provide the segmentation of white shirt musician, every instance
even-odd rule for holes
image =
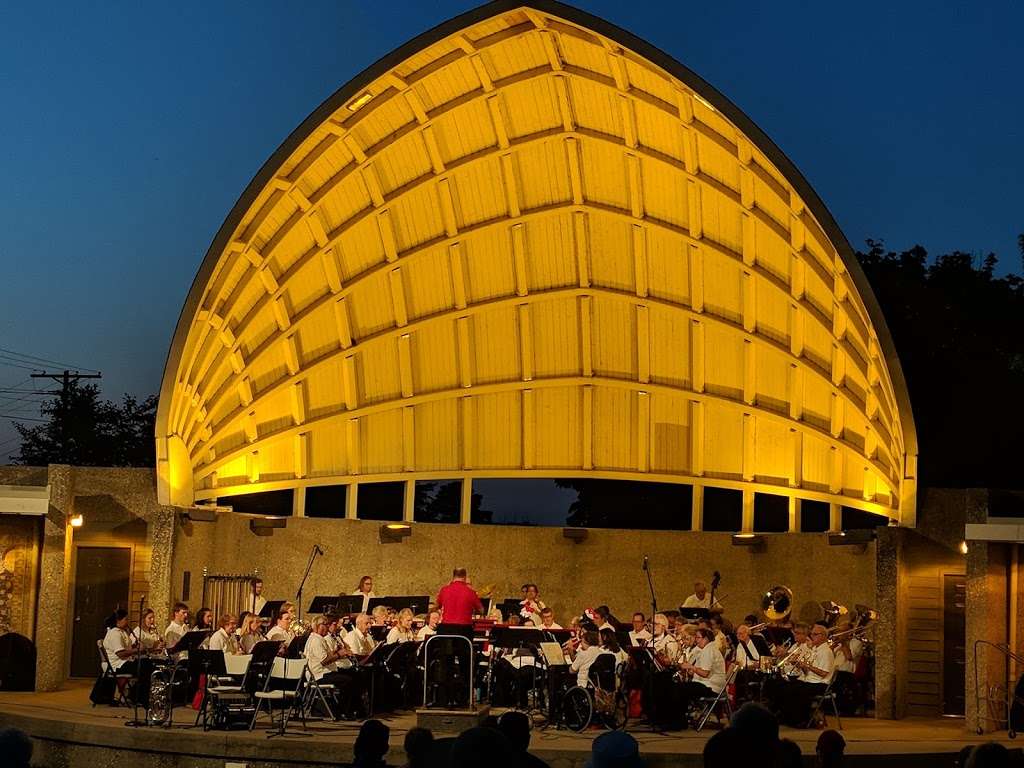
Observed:
[[[680,649],[678,641],[668,632],[668,619],[663,613],[657,613],[653,619],[654,633],[649,645],[657,654],[666,658],[669,663],[675,663],[679,657]]]
[[[546,607],[541,610],[541,621],[539,625],[539,629],[551,631],[564,629],[562,626],[555,622],[553,610],[549,607]]]
[[[263,594],[263,583],[262,579],[256,579],[253,583],[253,590],[247,601],[249,607],[251,607],[251,612],[257,615],[261,613],[267,602]]]
[[[354,628],[345,636],[345,642],[353,653],[359,656],[366,656],[373,652],[375,644],[372,638],[369,634],[369,629],[372,621],[370,615],[363,613],[356,616]]]
[[[132,632],[130,638],[133,644],[137,644],[141,637],[141,644],[144,651],[151,651],[158,648],[162,644],[162,639],[156,628],[156,624],[155,615],[152,609],[147,609],[143,615],[141,627],[137,626]]]
[[[727,679],[725,661],[716,643],[710,630],[699,630],[696,643],[700,651],[693,663],[685,662],[679,666],[693,672],[693,682],[701,684],[716,694],[720,693],[725,687]]]
[[[646,620],[644,614],[640,612],[633,613],[631,622],[633,627],[629,634],[630,641],[631,645],[636,646],[647,645],[652,639],[652,633],[646,629]]]
[[[709,610],[721,611],[722,606],[716,598],[713,604],[711,596],[704,582],[698,581],[694,585],[694,594],[687,597],[682,606],[684,608],[701,608]]]
[[[737,643],[735,653],[735,662],[739,664],[741,669],[755,668],[759,665],[760,653],[751,638],[749,626],[742,624],[737,627],[736,631]]]
[[[415,641],[416,637],[412,627],[414,616],[413,612],[409,608],[404,608],[399,612],[396,625],[388,632],[385,640],[385,644],[389,644]]]
[[[806,660],[797,664],[801,672],[799,678],[802,682],[821,685],[830,683],[833,674],[835,661],[833,652],[827,641],[827,629],[821,625],[815,625],[811,632],[811,651]]]
[[[590,632],[584,632],[580,647],[570,667],[570,671],[577,673],[577,684],[582,687],[586,686],[588,681],[589,669],[598,657],[609,652],[600,647],[598,633]]]
[[[165,642],[168,648],[172,648],[188,630],[188,607],[183,603],[176,603],[172,610],[172,617],[170,622],[164,633]]]
[[[520,601],[520,616],[524,619],[532,620],[536,627],[541,624],[541,613],[547,607],[539,598],[539,590],[536,584],[529,583],[523,586],[524,599]]]
[[[367,613],[369,609],[369,601],[376,596],[373,591],[373,579],[369,576],[362,576],[356,590],[351,593],[354,596],[362,595],[363,601],[360,611],[363,613]]]
[[[283,642],[283,647],[286,648],[290,645],[295,636],[289,629],[292,621],[292,615],[288,604],[284,604],[274,625],[267,633],[267,640]]]
[[[240,652],[238,640],[234,632],[237,625],[237,617],[232,614],[225,614],[220,621],[220,628],[210,637],[209,644],[209,649],[222,651],[225,653],[236,654]]]
[[[416,636],[417,641],[424,641],[430,636],[436,633],[436,628],[440,622],[441,615],[440,612],[435,610],[430,612],[427,617],[427,622],[419,631]]]
[[[115,672],[132,659],[133,647],[131,638],[127,630],[127,617],[108,630],[104,638],[103,645],[110,665]]]

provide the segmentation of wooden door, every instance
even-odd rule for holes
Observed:
[[[78,546],[76,556],[72,648],[70,673],[72,677],[94,677],[99,672],[96,640],[102,638],[105,632],[105,621],[119,606],[130,610],[129,599],[131,560],[131,547],[100,547]],[[132,621],[138,621],[133,615]]]
[[[943,656],[942,663],[943,687],[942,715],[965,715],[966,628],[965,604],[966,592],[966,579],[964,575],[956,574],[945,574],[943,580]]]

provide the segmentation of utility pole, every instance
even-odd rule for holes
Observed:
[[[78,371],[72,371],[65,369],[62,373],[40,372],[31,374],[32,379],[47,378],[61,385],[60,395],[62,417],[60,421],[61,463],[68,464],[67,430],[68,398],[72,381],[77,382],[84,379],[99,379],[103,376],[99,372],[92,374],[83,374]]]

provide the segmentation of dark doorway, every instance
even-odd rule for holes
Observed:
[[[943,588],[943,692],[942,715],[965,715],[966,625],[965,611],[966,591],[966,579],[964,575],[954,574],[945,574]]]
[[[102,638],[105,632],[105,621],[118,606],[128,608],[130,583],[131,549],[126,547],[91,547],[79,546],[77,550],[77,560],[75,576],[75,593],[71,664],[70,673],[72,677],[94,677],[99,672],[96,640]]]

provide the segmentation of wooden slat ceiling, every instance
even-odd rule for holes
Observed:
[[[899,518],[901,501],[912,497],[903,424],[881,343],[844,261],[794,187],[750,139],[684,82],[614,41],[549,13],[513,8],[442,39],[393,66],[322,121],[282,163],[242,216],[200,291],[180,352],[168,362],[158,435],[163,484],[179,503],[271,488],[428,476],[514,475],[634,477],[762,490],[842,503]]]

